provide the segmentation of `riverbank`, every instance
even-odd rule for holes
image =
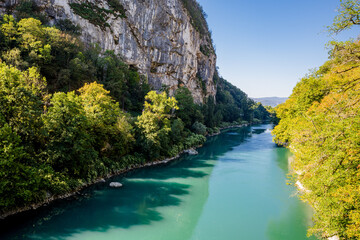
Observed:
[[[221,134],[221,131],[232,128],[238,128],[245,127],[250,125],[252,124],[246,123],[248,124],[233,125],[220,128],[219,127],[219,132],[211,134],[208,134],[205,136],[210,137],[215,136]]]
[[[200,148],[198,156],[186,156],[162,166],[146,168],[112,178],[104,183],[98,184],[81,191],[81,194],[67,200],[56,201],[50,205],[41,209],[12,217],[3,222],[4,231],[0,235],[0,239],[9,240],[18,238],[31,239],[70,239],[85,240],[94,239],[111,240],[115,239],[150,240],[231,239],[253,239],[302,240],[306,239],[306,228],[309,222],[310,212],[306,205],[295,198],[291,198],[295,188],[286,185],[287,163],[288,150],[274,147],[269,130],[272,125],[258,125],[254,127],[247,127],[225,130],[218,136],[211,138]],[[125,184],[120,190],[108,187],[111,180]],[[218,219],[223,219],[220,229]],[[229,182],[237,183],[232,186]]]
[[[307,193],[312,192],[309,189],[305,188],[303,184],[298,180],[295,183],[296,188],[297,188],[299,193]],[[291,163],[295,160],[293,155],[288,158],[288,161],[289,169],[291,169]],[[340,239],[339,236],[335,235],[336,236],[329,237],[326,239],[331,240],[338,240]],[[294,172],[299,175],[302,173],[300,172]],[[314,209],[313,210],[314,212]]]
[[[129,165],[126,169],[121,169],[110,174],[100,177],[95,180],[82,185],[78,188],[74,189],[70,192],[61,195],[51,196],[44,200],[38,203],[31,204],[31,205],[13,210],[0,214],[0,219],[3,220],[10,216],[22,213],[28,211],[32,211],[47,205],[54,201],[68,198],[74,196],[84,189],[90,186],[98,183],[103,182],[107,179],[116,176],[138,169],[145,168],[158,165],[166,164],[177,159],[182,155],[186,153],[192,149],[196,149],[202,147],[202,146],[195,146],[191,148],[179,152],[176,156],[168,158],[161,160],[157,160],[149,162],[142,164]],[[232,128],[239,128],[250,125],[248,124],[243,124],[239,125],[235,125],[221,128],[219,132],[215,134],[207,135],[209,137],[215,136],[221,134],[221,131]]]
[[[168,163],[179,158],[183,154],[192,149],[196,149],[202,147],[202,146],[196,146],[182,151],[175,156],[170,158],[167,158],[162,160],[158,160],[142,164],[129,165],[126,169],[122,169],[98,178],[95,180],[87,183],[65,194],[60,195],[52,196],[41,202],[32,204],[28,206],[5,212],[0,215],[0,220],[3,220],[10,216],[11,216],[25,212],[35,210],[41,207],[46,206],[55,200],[59,200],[68,198],[74,196],[84,189],[88,187],[98,183],[105,182],[105,180],[110,178],[116,176],[138,169],[159,165]]]
[[[51,196],[45,200],[38,203],[35,203],[25,207],[20,208],[0,214],[0,220],[4,220],[8,217],[28,211],[32,211],[47,205],[54,201],[68,198],[77,195],[81,191],[86,188],[98,183],[104,182],[105,180],[119,175],[124,174],[137,169],[145,168],[158,165],[166,164],[179,158],[182,154],[187,154],[189,150],[193,149],[197,149],[203,146],[202,145],[196,146],[184,150],[180,152],[175,156],[161,160],[157,160],[149,162],[142,164],[129,165],[126,169],[121,169],[110,174],[100,177],[95,180],[82,185],[72,191],[61,195]],[[242,124],[238,125],[235,125],[219,128],[219,132],[209,135],[208,133],[207,137],[215,136],[221,134],[223,130],[234,128],[239,128],[248,126],[251,124]]]

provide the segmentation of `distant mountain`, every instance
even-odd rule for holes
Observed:
[[[261,105],[275,107],[280,104],[285,102],[288,98],[284,97],[265,97],[261,98],[253,98],[256,102],[260,102],[263,104]]]

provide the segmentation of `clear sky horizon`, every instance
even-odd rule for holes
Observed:
[[[336,11],[340,4],[340,0],[305,0],[301,1],[287,0],[228,0],[224,1],[212,0],[198,0],[207,14],[207,19],[213,38],[216,47],[217,59],[220,75],[252,97],[288,97],[296,84],[311,69],[321,66],[328,58],[328,50],[325,45],[332,39],[341,40],[355,39],[359,35],[360,29],[355,27],[336,36],[330,36],[325,27],[332,24]]]

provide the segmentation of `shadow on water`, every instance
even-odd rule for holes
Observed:
[[[312,210],[306,203],[299,201],[297,194],[297,189],[293,186],[287,186],[289,198],[284,207],[284,211],[277,219],[273,219],[269,221],[267,235],[270,240],[287,239],[300,240],[307,239],[312,240],[316,240],[317,238],[313,236],[311,237],[306,237],[307,228],[313,224],[311,218],[312,214]],[[290,170],[288,160],[291,155],[290,151],[288,149],[281,147],[277,147],[275,152],[274,152],[277,165],[283,172],[286,176]],[[298,226],[305,226],[302,228]]]
[[[0,239],[50,239],[55,236],[59,239],[63,239],[82,230],[104,232],[111,228],[129,228],[136,225],[150,224],[155,221],[160,221],[164,218],[156,208],[160,207],[177,206],[181,204],[182,196],[189,194],[191,190],[191,185],[171,181],[168,179],[204,178],[209,175],[211,171],[204,172],[203,168],[213,168],[216,162],[208,160],[215,160],[243,142],[253,134],[261,134],[265,129],[253,131],[248,127],[237,129],[228,129],[218,136],[210,137],[203,147],[199,149],[199,156],[184,156],[165,165],[137,170],[113,178],[104,183],[94,185],[84,190],[78,195],[69,199],[56,201],[48,206],[0,221],[1,226]],[[117,190],[108,187],[109,181],[121,181],[125,186]]]
[[[288,160],[291,155],[290,151],[287,149],[283,147],[277,147],[276,152],[276,161],[279,167],[279,168],[283,170],[284,174],[288,174],[289,170],[289,160]]]

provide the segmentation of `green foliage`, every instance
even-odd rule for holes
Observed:
[[[39,20],[44,24],[46,24],[48,21],[49,20],[47,15],[41,12],[41,10],[36,4],[34,0],[20,0],[18,4],[15,8],[16,16],[17,19],[20,20],[26,18],[34,18]]]
[[[92,139],[87,130],[91,127],[88,119],[82,106],[81,98],[73,92],[66,93],[55,93],[50,102],[51,106],[43,117],[44,125],[44,130],[46,131],[47,141],[47,151],[46,149],[47,160],[54,169],[56,171],[64,171],[74,178],[87,178],[90,173],[98,154],[92,146],[95,139]]]
[[[242,120],[252,122],[255,102],[251,99],[242,91],[228,82],[224,79],[218,76],[218,89],[216,97],[217,101],[218,108],[220,111],[224,122],[232,122]]]
[[[261,122],[265,121],[269,121],[270,119],[270,113],[261,103],[257,103],[253,106],[254,110],[254,119],[256,119]]]
[[[97,77],[100,81],[110,92],[113,97],[119,102],[121,107],[126,110],[136,112],[140,112],[142,109],[142,104],[144,100],[146,94],[150,91],[150,87],[146,80],[144,76],[139,75],[139,74],[135,69],[130,67],[120,60],[122,59],[115,55],[113,51],[106,51],[102,57],[98,57],[96,61],[97,73]]]
[[[220,129],[218,127],[215,127],[211,128],[207,128],[207,132],[210,136],[216,134],[220,133]]]
[[[144,109],[142,115],[137,117],[136,125],[139,129],[141,133],[147,141],[151,142],[153,145],[160,146],[162,137],[171,131],[171,127],[169,118],[171,117],[171,113],[174,109],[178,109],[177,103],[176,99],[172,97],[168,98],[165,92],[158,94],[154,91],[151,91],[146,95],[145,100]]]
[[[104,31],[107,27],[110,28],[110,24],[107,22],[111,15],[116,18],[120,17],[121,18],[126,18],[125,12],[125,8],[116,0],[107,0],[110,9],[102,8],[91,2],[86,0],[84,1],[78,1],[81,3],[71,3],[69,4],[73,11],[78,15],[86,19],[91,23],[100,27]]]
[[[192,96],[190,91],[186,88],[184,87],[180,87],[182,88],[177,89],[175,93],[175,97],[178,102],[178,104],[177,104],[179,108],[176,112],[176,116],[178,116],[184,123],[186,128],[191,129],[192,126],[196,121],[203,122],[203,118],[204,118],[201,112],[201,108],[199,105],[195,104]]]
[[[214,75],[214,79],[217,83],[216,101],[212,96],[209,96],[205,103],[201,107],[201,114],[197,114],[196,118],[190,116],[194,113],[189,108],[196,109],[195,107],[182,107],[182,101],[186,102],[192,102],[188,100],[185,101],[184,90],[180,90],[182,94],[179,94],[180,99],[184,99],[179,101],[180,109],[178,115],[185,121],[187,128],[192,129],[188,127],[188,123],[194,124],[197,121],[202,123],[210,129],[209,135],[218,131],[213,129],[222,126],[226,123],[233,125],[238,125],[244,122],[254,122],[254,113],[259,120],[261,122],[269,120],[270,115],[266,109],[261,105],[257,104],[242,91],[225,80],[216,73]],[[183,106],[192,106],[188,103]],[[181,108],[185,109],[183,113]]]
[[[90,84],[85,84],[79,91],[83,108],[90,125],[90,129],[88,131],[93,137],[95,149],[100,153],[102,157],[119,158],[128,153],[131,149],[133,141],[134,140],[131,132],[132,128],[128,121],[128,117],[120,110],[119,105],[109,94],[109,91],[104,90],[103,86],[95,82]]]
[[[338,33],[344,30],[349,29],[353,26],[356,25],[360,25],[360,5],[359,1],[355,0],[340,0],[341,4],[338,10],[338,14],[334,19],[333,25],[328,27],[329,31],[333,33]]]
[[[329,59],[319,70],[312,72],[298,83],[287,101],[276,108],[276,114],[280,121],[273,131],[275,142],[288,145],[296,157],[292,164],[293,171],[293,178],[301,183],[308,190],[302,193],[301,198],[308,203],[315,209],[314,218],[314,226],[309,230],[309,234],[315,234],[322,238],[326,238],[336,235],[341,239],[360,239],[360,233],[360,157],[360,140],[359,136],[360,128],[360,93],[359,79],[360,75],[359,55],[360,41],[330,42],[331,49]],[[360,5],[358,0],[342,0],[339,10],[339,14],[335,17],[333,25],[328,28],[330,32],[337,33],[360,24]]]
[[[190,92],[187,88],[179,88],[173,97],[169,98],[165,92],[157,94],[150,87],[145,78],[139,74],[135,66],[128,66],[112,51],[102,52],[98,46],[86,47],[76,38],[78,28],[68,21],[58,22],[58,28],[45,26],[36,18],[24,18],[17,22],[11,15],[4,15],[0,23],[0,172],[0,212],[39,202],[52,195],[62,194],[75,189],[101,176],[148,161],[174,156],[184,149],[204,144],[206,132],[218,132],[222,119],[233,120],[251,119],[253,111],[251,103],[243,92],[219,77],[218,83],[222,92],[217,96],[218,103],[211,95],[203,105],[196,105]],[[108,14],[124,11],[117,1],[108,1],[109,8]],[[141,115],[136,118],[125,114],[122,109],[137,115],[143,110]],[[204,94],[206,91],[205,81],[201,81]],[[90,14],[89,6],[81,10]],[[101,11],[94,6],[95,11]]]
[[[120,17],[125,18],[126,18],[125,11],[126,13],[126,9],[123,6],[119,1],[120,0],[107,0],[107,2],[111,10],[112,9],[115,13],[116,11],[119,15],[120,13]]]
[[[204,117],[204,122],[206,126],[212,128],[217,126],[221,123],[222,119],[222,117],[221,110],[217,108],[214,97],[210,96],[209,96],[207,100],[206,104],[204,104],[202,110]]]
[[[89,78],[89,67],[86,67],[88,74],[76,75],[71,71],[75,60],[78,56],[81,47],[77,39],[67,34],[63,34],[60,30],[52,27],[44,27],[39,20],[31,18],[22,19],[17,23],[12,16],[5,15],[1,27],[1,31],[4,36],[5,40],[1,50],[2,54],[1,58],[7,63],[15,66],[20,69],[26,69],[31,66],[35,66],[39,69],[41,74],[47,78],[49,91],[62,90],[69,90],[79,88],[85,79]],[[77,66],[78,72],[82,69]]]
[[[173,143],[177,143],[181,142],[184,134],[184,125],[183,121],[179,118],[172,120],[171,127],[170,138]]]
[[[39,138],[39,130],[41,127],[40,117],[43,110],[43,103],[44,93],[43,91],[46,85],[45,80],[41,79],[36,69],[32,68],[25,72],[22,72],[15,68],[7,66],[3,63],[0,63],[0,113],[4,118],[6,122],[17,134],[21,136],[28,148],[34,149]]]
[[[22,205],[31,201],[36,194],[29,192],[28,181],[37,181],[38,177],[33,173],[34,169],[25,165],[27,155],[22,145],[21,147],[21,139],[2,118],[0,125],[0,174],[0,192],[1,196],[0,201],[0,210],[9,207],[7,206]],[[35,190],[39,186],[34,186]]]
[[[201,45],[200,48],[200,53],[201,51],[204,55],[209,57],[211,53],[214,53],[212,47],[210,47],[206,45]]]
[[[287,143],[296,157],[292,165],[294,178],[301,183],[308,191],[303,192],[301,198],[308,203],[315,209],[314,220],[314,226],[309,230],[309,234],[316,234],[324,238],[337,235],[342,239],[358,239],[360,235],[360,201],[359,196],[360,182],[359,173],[360,159],[360,140],[359,136],[360,128],[360,90],[359,80],[360,72],[360,66],[356,55],[360,48],[360,42],[335,43],[329,60],[321,68],[305,77],[296,85],[290,98],[283,104],[276,107],[276,113],[280,120],[279,124],[273,131],[277,143]]]
[[[23,206],[27,204],[39,201],[45,198],[46,191],[50,191],[50,182],[53,182],[54,189],[66,189],[66,184],[53,174],[53,171],[44,165],[41,156],[41,147],[44,138],[41,131],[42,125],[41,116],[46,98],[44,90],[46,83],[39,75],[36,69],[32,68],[27,71],[22,72],[15,68],[7,66],[3,63],[0,63],[0,177],[0,212],[17,207]]]
[[[208,35],[211,37],[208,29],[208,25],[206,19],[207,16],[202,7],[196,0],[181,0],[184,6],[189,14],[191,21],[191,23],[196,30],[202,35]]]
[[[278,125],[279,122],[279,118],[277,116],[275,108],[274,108],[270,106],[267,106],[265,107],[269,114],[269,116],[270,122],[275,123],[273,124]]]
[[[184,148],[190,148],[194,146],[200,146],[205,143],[206,139],[203,135],[191,133],[190,136],[187,137],[184,142]]]
[[[192,130],[197,134],[199,134],[205,136],[206,134],[206,130],[207,130],[205,125],[200,122],[195,122],[192,126]]]
[[[61,19],[56,22],[56,27],[57,27],[63,32],[68,33],[72,35],[78,36],[81,35],[81,27],[78,25],[74,25],[74,24],[71,20],[67,19]]]

